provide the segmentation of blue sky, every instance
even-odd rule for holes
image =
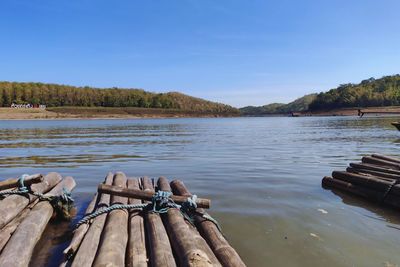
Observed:
[[[113,87],[135,87],[157,92],[177,91],[239,107],[247,105],[259,105],[275,102],[288,102],[307,93],[325,91],[342,83],[357,82],[370,77],[378,77],[399,73],[400,61],[400,0],[323,0],[305,1],[200,0],[118,1],[30,0],[1,0],[0,8],[0,80],[53,82],[80,86]]]

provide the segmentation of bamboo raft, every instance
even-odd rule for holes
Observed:
[[[350,166],[344,171],[332,171],[332,177],[324,177],[322,180],[322,186],[325,188],[331,188],[346,192],[369,200],[387,205],[396,208],[400,208],[400,158],[376,154],[371,154],[373,155],[363,157],[360,163],[350,163]]]
[[[400,130],[400,122],[392,122],[391,124],[399,130]]]
[[[118,172],[114,174],[109,173],[103,183],[99,185],[97,194],[93,198],[86,210],[86,217],[78,223],[70,244],[64,251],[65,259],[61,266],[83,267],[88,266],[206,266],[245,266],[238,254],[229,244],[221,232],[217,223],[205,212],[205,208],[210,208],[210,200],[198,198],[190,193],[181,180],[175,180],[170,183],[165,177],[161,177],[155,182],[147,177],[137,178],[127,178],[124,173]]]
[[[52,218],[63,217],[69,217],[69,213],[73,201],[69,196],[69,192],[73,190],[76,184],[72,177],[67,177],[63,178],[60,174],[52,172],[44,176],[40,174],[32,175],[25,175],[18,179],[11,179],[0,181],[0,266],[28,266],[36,245],[40,239],[47,225]]]

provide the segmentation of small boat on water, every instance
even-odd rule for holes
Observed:
[[[400,122],[392,122],[391,124],[397,128],[399,131],[400,129]]]

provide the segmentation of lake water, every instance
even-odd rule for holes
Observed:
[[[165,119],[120,120],[0,121],[0,177],[16,177],[24,173],[45,173],[53,171],[76,178],[78,185],[73,195],[80,215],[95,191],[97,186],[109,171],[122,171],[131,176],[163,176],[182,179],[191,191],[200,196],[213,199],[211,213],[221,224],[224,232],[230,242],[249,266],[400,266],[400,217],[397,211],[369,203],[362,200],[321,188],[321,178],[335,170],[344,170],[349,162],[359,161],[361,156],[372,153],[399,155],[400,132],[390,125],[391,118],[316,117],[300,118],[272,117],[266,118]],[[53,225],[47,231],[47,238],[37,253],[36,263],[55,267],[60,259],[60,250],[67,245],[66,236],[58,234],[69,225],[63,224]],[[49,248],[49,241],[54,250],[49,254],[42,253]]]

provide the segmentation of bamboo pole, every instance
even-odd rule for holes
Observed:
[[[356,169],[370,170],[375,171],[391,174],[398,175],[400,176],[400,171],[398,170],[390,169],[387,167],[378,166],[370,164],[364,163],[350,163],[350,166]]]
[[[398,158],[393,157],[379,154],[372,154],[371,156],[375,158],[378,158],[379,159],[388,161],[400,164],[400,159]]]
[[[363,157],[362,160],[363,164],[364,163],[372,164],[382,166],[386,166],[397,169],[398,171],[400,168],[400,164],[390,161],[380,159],[373,157]]]
[[[246,266],[238,254],[230,245],[218,228],[214,223],[210,221],[205,219],[199,215],[195,215],[195,219],[196,225],[201,235],[205,239],[212,250],[222,265],[228,267],[233,267]],[[181,180],[173,180],[170,184],[174,194],[181,195],[187,197],[191,197],[192,195]],[[205,210],[199,208],[196,210],[200,213],[204,214]]]
[[[393,198],[400,197],[400,185],[393,185],[394,180],[390,181],[381,179],[373,176],[369,176],[351,173],[335,171],[331,174],[333,178],[337,179],[367,188],[378,192],[383,195],[389,195]]]
[[[71,266],[74,267],[91,267],[96,255],[97,249],[100,241],[101,233],[104,227],[105,222],[108,214],[102,214],[92,220],[86,233],[73,259]],[[96,210],[100,210],[104,208],[109,206],[110,202],[110,195],[106,194],[101,194],[99,202],[97,203]],[[109,172],[105,179],[105,184],[111,185],[113,182],[113,174]]]
[[[352,194],[358,196],[372,200],[376,201],[380,201],[382,196],[382,194],[370,189],[347,182],[329,177],[325,176],[322,180],[322,186],[328,188],[333,188],[341,190]]]
[[[37,197],[29,194],[29,197],[20,195],[11,195],[0,201],[0,229],[1,229],[21,212],[30,203],[37,199]],[[46,193],[60,182],[61,176],[57,173],[48,173],[44,178],[43,182],[31,185],[32,191],[39,193]]]
[[[105,193],[110,194],[116,196],[128,197],[132,198],[136,198],[144,200],[151,201],[154,195],[153,193],[134,189],[120,188],[107,185],[100,184],[98,187],[98,192],[101,193]],[[197,198],[196,202],[197,206],[201,208],[210,208],[210,203],[212,202],[208,199]],[[171,198],[173,201],[179,204],[186,202],[187,198],[186,198],[182,196],[172,195]]]
[[[127,260],[126,265],[129,267],[147,267],[148,265],[147,261],[148,261],[147,257],[145,239],[145,234],[143,213],[139,210],[129,210],[128,242],[128,246],[126,260]],[[128,188],[135,189],[139,189],[139,182],[136,178],[134,179],[128,179],[127,184]],[[129,204],[140,204],[143,202],[138,199],[133,199],[129,199]]]
[[[173,208],[168,210],[166,214],[163,214],[168,234],[172,245],[181,266],[221,266],[219,262],[206,242],[200,235],[195,228],[187,223],[178,209]],[[166,191],[171,191],[168,181],[165,177],[159,177],[157,184],[159,190]]]
[[[33,209],[28,213],[27,217],[23,220],[14,233],[3,250],[0,256],[0,266],[28,266],[31,257],[36,244],[39,240],[49,221],[53,214],[53,206],[47,201],[41,201],[33,207]],[[65,189],[72,191],[76,184],[72,177],[66,177],[47,194],[53,196],[60,195],[63,191]]]
[[[65,248],[63,252],[65,264],[66,264],[69,258],[76,253],[85,235],[88,230],[90,225],[87,223],[88,224],[83,224],[78,227],[78,228],[74,230],[74,234],[69,246]],[[85,212],[84,216],[90,214],[95,211],[97,201],[99,200],[99,194],[98,196],[97,192],[89,204]]]
[[[12,188],[19,187],[19,179],[17,178],[13,178],[2,181],[0,181],[0,190],[3,190]],[[25,178],[23,182],[25,186],[29,186],[33,184],[42,182],[43,180],[43,175],[39,174],[33,174],[35,175],[30,175]]]
[[[103,230],[101,240],[93,266],[95,267],[110,266],[125,266],[125,255],[128,238],[128,210],[113,210],[108,214],[106,223]],[[114,176],[113,186],[122,188],[126,188],[127,180],[125,174],[121,172],[117,172]],[[127,204],[128,198],[113,195],[111,198],[111,204]]]
[[[160,215],[157,213],[146,212],[144,215],[146,231],[149,243],[148,247],[150,251],[149,255],[150,257],[150,265],[153,267],[175,267],[176,265],[168,235],[161,219]],[[154,194],[154,189],[153,185],[151,181],[148,177],[144,177],[141,179],[142,183],[142,187],[144,191],[149,193]]]
[[[345,169],[348,172],[371,175],[377,177],[381,178],[379,179],[390,180],[399,180],[400,178],[400,176],[392,174],[381,172],[371,170],[354,168],[353,167],[349,167]]]
[[[392,206],[396,208],[400,208],[400,196],[392,191],[386,196],[381,192],[370,189],[365,187],[361,185],[357,185],[344,181],[336,179],[329,177],[324,177],[322,181],[323,187],[328,188],[332,188],[340,190],[358,196],[380,203],[384,203],[388,205]],[[399,192],[400,188],[397,188]],[[397,186],[393,187],[396,188]]]
[[[20,213],[10,222],[0,230],[0,253],[7,243],[18,226],[26,217],[35,204],[36,205],[38,201],[38,199],[31,203]]]
[[[351,183],[355,185],[359,185],[378,191],[383,192],[387,190],[390,185],[391,187],[391,182],[386,181],[372,176],[369,176],[351,173],[339,171],[333,171],[332,173],[332,177],[343,181]]]

